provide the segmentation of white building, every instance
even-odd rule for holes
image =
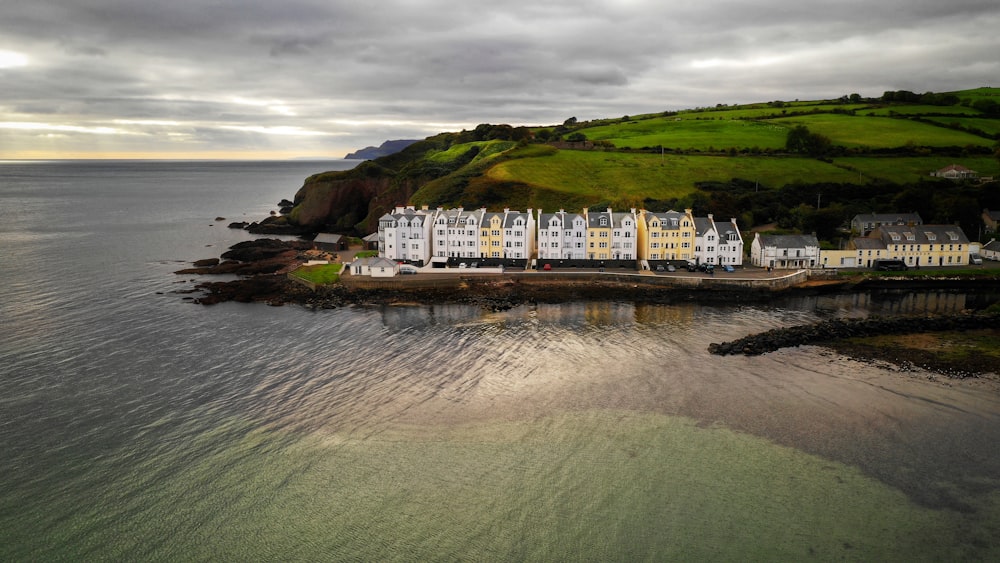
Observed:
[[[609,207],[608,212],[611,218],[612,227],[611,248],[611,260],[638,260],[638,219],[636,209],[632,208],[629,212],[614,213]]]
[[[399,263],[385,258],[377,257],[374,258],[363,258],[356,260],[351,264],[350,273],[356,276],[387,277],[393,277],[399,272]]]
[[[576,213],[568,213],[561,209],[559,212],[546,214],[539,210],[537,251],[539,259],[586,259],[586,249],[587,221],[584,215]]]
[[[535,222],[533,211],[530,207],[526,213],[505,209],[503,220],[503,257],[514,259],[530,259],[535,251]]]
[[[704,263],[716,265],[728,265],[737,266],[743,264],[743,241],[734,217],[727,223],[716,223],[711,213],[706,217],[694,217],[695,231],[695,260],[699,263]]]
[[[460,207],[456,209],[445,209],[439,208],[435,212],[432,231],[433,241],[433,256],[436,261],[446,261],[447,257],[466,258],[474,258],[479,256],[479,228],[486,209],[467,211]]]
[[[751,263],[756,266],[777,269],[794,269],[818,267],[820,263],[819,244],[815,235],[762,235],[756,232],[751,249]]]
[[[387,213],[380,218],[378,227],[379,239],[379,256],[394,261],[408,261],[422,265],[428,262],[431,256],[432,229],[433,215],[425,209],[417,210],[412,207],[396,207],[392,213]]]

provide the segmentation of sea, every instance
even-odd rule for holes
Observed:
[[[708,345],[768,329],[838,317],[949,312],[988,306],[998,296],[927,291],[788,297],[760,304],[638,304],[618,300],[524,305],[497,314],[466,305],[353,306],[327,310],[231,303],[202,307],[189,299],[199,277],[173,273],[253,236],[227,223],[263,219],[314,173],[352,167],[351,161],[3,161],[0,172],[0,561],[593,561],[1000,560],[1000,392],[995,379],[951,379],[915,368],[851,359],[819,346],[800,346],[756,357],[709,355]]]

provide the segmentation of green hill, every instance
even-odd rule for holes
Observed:
[[[471,131],[442,133],[411,145],[401,152],[364,163],[351,171],[326,173],[309,178],[295,196],[295,207],[285,220],[301,227],[368,233],[375,229],[378,217],[396,205],[573,209],[589,206],[694,208],[697,212],[732,213],[746,223],[780,222],[790,229],[811,227],[804,207],[827,204],[812,215],[890,210],[909,201],[904,196],[929,184],[937,185],[928,201],[952,193],[971,208],[952,221],[970,221],[985,206],[1000,207],[990,194],[998,192],[930,178],[930,172],[952,163],[962,164],[986,177],[1000,177],[1000,88],[980,88],[947,93],[886,92],[881,98],[865,99],[855,94],[834,100],[764,102],[737,106],[721,106],[581,122],[572,117],[560,125],[530,128],[483,124]],[[948,219],[957,204],[925,201],[930,217]],[[791,143],[790,132],[798,136],[803,142]]]

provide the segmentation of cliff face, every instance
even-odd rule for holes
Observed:
[[[414,182],[398,179],[389,171],[373,166],[367,166],[358,173],[351,171],[322,174],[307,179],[294,198],[294,208],[288,216],[289,222],[313,231],[324,230],[343,233],[351,233],[363,236],[376,230],[378,218],[395,206],[405,204],[416,188]]]

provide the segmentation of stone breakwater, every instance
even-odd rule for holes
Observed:
[[[951,316],[873,317],[862,319],[834,319],[813,324],[774,329],[764,332],[750,335],[734,341],[709,344],[708,351],[713,354],[720,355],[742,354],[747,355],[760,355],[787,347],[830,342],[851,338],[892,334],[909,334],[926,332],[955,331],[995,328],[1000,325],[1000,313],[971,313]]]

